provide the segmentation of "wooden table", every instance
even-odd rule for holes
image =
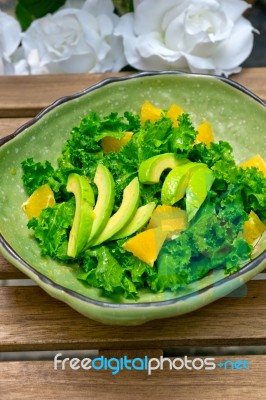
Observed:
[[[229,296],[191,314],[175,318],[151,322],[139,327],[119,327],[105,326],[81,316],[66,305],[50,297],[0,256],[0,312],[0,359],[5,360],[0,363],[0,399],[83,399],[87,398],[100,399],[141,399],[151,395],[153,399],[226,399],[266,399],[266,356],[261,346],[266,346],[266,283],[264,274],[248,283],[246,296],[242,297]],[[38,76],[26,77],[0,77],[0,136],[4,136],[13,131],[58,97],[78,91],[114,74],[103,74],[87,75]],[[149,376],[146,371],[134,371],[124,370],[113,376],[110,371],[74,370],[67,366],[65,370],[53,370],[53,355],[59,352],[72,353],[72,357],[90,355],[92,350],[97,350],[99,354],[108,357],[118,357],[126,355],[131,358],[147,356],[152,357],[169,356],[173,361],[177,356],[205,355],[214,356],[217,363],[226,359],[248,361],[250,367],[250,371],[217,368],[213,370],[168,370],[155,371]],[[266,89],[265,85],[266,67],[246,70],[232,78],[241,83],[266,100]],[[229,346],[241,346],[234,349],[237,355],[228,356]],[[6,356],[14,357],[13,362]]]

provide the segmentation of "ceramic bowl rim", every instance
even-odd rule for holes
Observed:
[[[16,136],[27,128],[34,124],[44,115],[59,105],[64,103],[75,99],[105,86],[111,83],[121,82],[123,81],[151,76],[174,75],[180,75],[196,77],[210,79],[216,79],[221,81],[239,90],[247,95],[265,107],[266,107],[266,102],[258,96],[244,86],[237,82],[227,77],[218,75],[210,74],[199,74],[181,71],[165,70],[163,71],[145,71],[127,75],[112,77],[101,80],[95,84],[88,87],[80,91],[73,93],[73,94],[60,97],[42,110],[34,117],[27,122],[22,125],[12,133],[0,139],[0,147],[7,142],[16,137]]]
[[[157,307],[171,305],[181,302],[198,295],[206,292],[212,288],[218,287],[236,278],[238,278],[255,268],[266,258],[266,249],[258,256],[250,261],[242,268],[238,271],[214,283],[194,292],[183,295],[182,296],[166,300],[136,303],[115,303],[97,300],[83,295],[54,282],[35,269],[15,252],[13,248],[0,233],[0,243],[3,248],[10,256],[14,260],[30,271],[40,280],[45,284],[57,290],[62,291],[71,296],[86,303],[105,308],[120,308],[127,309],[151,307]],[[252,98],[260,104],[266,107],[266,102],[242,85],[235,81],[223,76],[208,74],[197,74],[180,71],[148,71],[127,75],[112,77],[102,80],[91,86],[82,90],[66,96],[61,97],[43,109],[33,118],[21,126],[12,133],[0,140],[0,147],[14,138],[19,134],[29,127],[33,125],[45,115],[56,107],[71,100],[75,99],[101,88],[111,83],[122,82],[128,80],[152,76],[173,75],[181,75],[211,79],[217,79],[235,88]]]

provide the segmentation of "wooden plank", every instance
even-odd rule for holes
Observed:
[[[106,326],[86,318],[76,312],[66,305],[50,297],[38,287],[0,287],[0,305],[1,313],[0,336],[0,351],[18,351],[66,349],[98,349],[171,348],[179,346],[214,346],[247,345],[266,345],[266,298],[265,281],[250,281],[247,286],[247,296],[240,298],[227,297],[219,300],[195,312],[179,317],[150,322],[138,327],[128,327]]]
[[[0,121],[0,138],[12,133],[18,128],[28,121],[31,118],[1,118]]]
[[[6,103],[6,97],[0,99],[0,117],[8,115],[13,117],[25,115],[29,118],[1,118],[0,123],[0,138],[13,132],[19,127],[26,122],[44,107],[45,107],[53,101],[62,96],[70,94],[83,89],[98,82],[106,77],[113,76],[119,76],[124,74],[120,73],[118,74],[104,74],[56,75],[57,76],[49,75],[25,77],[0,77],[0,88],[9,96]],[[262,83],[265,82],[266,68],[250,68],[243,70],[240,74],[232,75],[232,79],[246,87],[262,98],[266,100],[266,85]],[[26,90],[23,102],[18,98],[18,89],[23,91]],[[34,85],[40,86],[43,90],[38,91]],[[29,109],[25,110],[25,105],[29,105]]]
[[[251,68],[243,69],[241,73],[240,74],[232,75],[230,78],[235,81],[246,87],[248,89],[263,99],[266,100],[266,86],[265,82],[266,82],[265,78],[266,74],[266,68],[262,67],[260,68]]]
[[[231,361],[246,360],[248,364],[249,370],[244,369],[240,370],[222,369],[217,367],[213,370],[174,370],[170,370],[167,363],[163,370],[155,370],[149,376],[147,371],[123,370],[112,376],[111,370],[73,370],[67,365],[65,370],[60,369],[54,370],[53,361],[3,362],[0,365],[1,370],[0,379],[1,400],[14,400],[18,398],[25,398],[35,400],[37,392],[39,400],[53,400],[65,398],[66,394],[68,398],[79,399],[110,400],[115,399],[141,400],[150,396],[155,400],[164,398],[176,400],[176,399],[219,400],[228,399],[232,400],[253,399],[259,400],[265,399],[266,383],[265,377],[266,369],[266,356],[242,356],[240,357],[230,357]],[[216,357],[215,363],[225,362],[227,357]]]
[[[0,280],[13,279],[19,279],[23,278],[26,279],[27,277],[21,272],[11,264],[0,254]]]
[[[34,116],[42,109],[59,98],[82,90],[102,80],[111,77],[125,75],[129,73],[101,73],[97,74],[69,74],[47,75],[19,76],[0,76],[0,92],[6,95],[0,97],[0,117],[27,117]]]
[[[71,94],[84,89],[108,77],[121,76],[130,72],[122,73],[86,74],[72,74],[21,76],[11,76],[13,77],[4,76],[0,77],[0,92],[6,95],[0,97],[0,117],[28,117],[33,116],[43,108],[57,99],[63,96]],[[266,68],[250,68],[242,71],[240,74],[234,75],[231,78],[246,86],[249,89],[266,100],[266,88],[263,84],[266,72]]]

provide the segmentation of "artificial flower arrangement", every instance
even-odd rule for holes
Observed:
[[[141,70],[185,70],[197,73],[210,73],[227,76],[240,71],[240,66],[252,51],[254,27],[242,14],[251,6],[244,0],[144,0],[122,1],[100,0],[77,0],[35,1],[19,0],[16,9],[16,18],[0,11],[0,75],[14,75],[60,73],[75,73],[119,71],[128,66],[132,69]]]

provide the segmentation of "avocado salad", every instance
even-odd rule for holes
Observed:
[[[48,256],[72,268],[78,264],[81,268],[78,277],[85,285],[100,288],[105,296],[121,295],[129,299],[137,299],[140,290],[144,288],[153,292],[177,291],[192,282],[200,279],[215,269],[223,269],[225,276],[238,271],[251,256],[254,245],[265,229],[266,211],[266,184],[265,163],[259,154],[241,165],[235,163],[232,148],[228,142],[215,140],[210,123],[206,120],[199,126],[193,126],[191,116],[174,103],[166,110],[158,108],[146,100],[140,107],[140,113],[125,112],[121,115],[114,111],[104,117],[93,111],[82,119],[78,126],[73,127],[54,168],[48,160],[42,163],[29,158],[22,162],[22,180],[29,197],[22,207],[29,220],[27,225],[34,235],[39,244],[42,256]]]

